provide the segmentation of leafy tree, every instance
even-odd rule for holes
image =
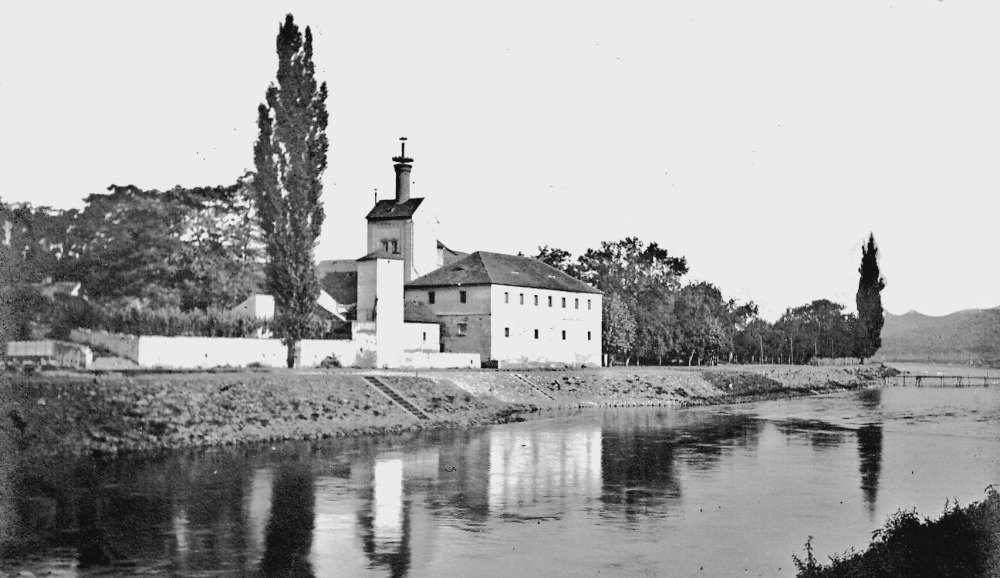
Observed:
[[[862,259],[859,269],[860,277],[856,300],[858,313],[859,341],[858,353],[861,360],[871,357],[881,346],[881,332],[884,322],[883,311],[880,292],[885,288],[885,282],[880,273],[878,262],[878,250],[873,234],[869,235],[866,246],[862,247]]]
[[[258,228],[254,226],[248,189],[249,177],[228,186],[185,188],[179,186],[167,191],[144,190],[132,185],[111,185],[107,194],[90,195],[82,212],[70,215],[68,226],[70,234],[56,279],[81,280],[87,295],[99,301],[138,298],[151,307],[180,307],[184,309],[231,308],[259,289],[258,273],[262,256]]]
[[[539,248],[535,258],[540,260],[556,268],[561,270],[574,277],[579,277],[579,271],[577,265],[572,262],[571,254],[567,251],[546,245]]]
[[[314,305],[320,290],[313,259],[314,249],[324,219],[321,176],[327,165],[328,140],[325,133],[328,121],[326,106],[327,86],[316,82],[311,29],[306,27],[304,37],[289,13],[278,31],[276,43],[278,58],[277,83],[270,86],[266,93],[266,103],[258,107],[259,136],[254,148],[257,177],[254,181],[255,203],[262,230],[268,258],[265,269],[267,286],[276,304],[276,328],[287,346],[289,368],[294,364],[294,345],[308,334]]]
[[[603,336],[604,351],[615,358],[628,360],[636,337],[636,321],[631,310],[620,295],[613,294],[603,299],[603,315],[604,319]]]

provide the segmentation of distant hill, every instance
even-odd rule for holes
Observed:
[[[900,315],[886,313],[882,336],[882,347],[876,354],[874,358],[885,361],[915,361],[953,363],[969,363],[1000,366],[1000,307],[990,309],[970,309],[938,317],[925,315],[913,311]]]

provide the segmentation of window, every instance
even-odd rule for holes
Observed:
[[[509,292],[505,292],[504,295],[504,300],[505,303],[509,303]]]
[[[540,330],[536,329],[534,331],[534,337],[535,339],[539,339],[539,331]]]
[[[425,332],[423,332],[423,341],[426,342],[427,340],[427,333]]]
[[[524,295],[522,292],[520,295],[520,305],[524,305]]]
[[[537,306],[539,305],[539,297],[536,293],[536,295],[534,295],[534,305]]]
[[[566,308],[567,302],[566,298],[564,296],[561,300],[561,304],[562,308]]]
[[[589,298],[587,301],[587,307],[589,311],[591,308],[591,301]]]
[[[428,294],[428,303],[430,304],[434,304],[435,302],[435,292],[433,291],[429,291]]]
[[[562,340],[566,340],[566,330],[562,330],[561,334]]]
[[[460,303],[466,303],[467,301],[467,295],[466,291],[460,291],[459,293]]]
[[[388,240],[385,240],[381,241],[383,248],[384,251],[388,252],[389,248],[389,244]]]
[[[394,239],[394,240],[391,241],[392,248],[392,252],[394,253],[398,253],[398,241]]]
[[[467,323],[458,323],[458,334],[459,336],[463,336],[467,335],[467,330],[468,328]]]
[[[504,330],[504,336],[506,337],[510,337],[510,331],[509,327],[505,327]]]
[[[575,309],[579,309],[579,303],[580,303],[578,298],[577,297],[574,301]]]
[[[548,300],[548,306],[551,307],[553,306],[553,298],[552,296],[548,296],[547,302]]]
[[[590,341],[591,339],[591,333],[589,330],[587,333],[587,340]]]

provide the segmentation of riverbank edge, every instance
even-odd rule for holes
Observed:
[[[554,410],[608,407],[685,407],[739,404],[852,390],[879,385],[886,369],[875,366],[847,369],[769,366],[736,366],[710,369],[651,368],[620,370],[509,372],[444,372],[421,376],[403,372],[378,372],[391,376],[398,391],[428,411],[433,419],[419,420],[369,390],[363,380],[367,372],[299,372],[289,371],[176,374],[5,376],[0,405],[0,444],[27,454],[58,455],[152,454],[172,451],[346,437],[399,434],[433,428],[473,427],[516,422]],[[224,394],[235,389],[251,393],[234,402]],[[468,385],[486,380],[492,382],[489,394]],[[576,384],[564,390],[561,382]]]
[[[993,485],[986,488],[986,498],[961,507],[956,502],[949,508],[946,502],[944,514],[935,519],[919,516],[915,510],[900,510],[888,519],[880,529],[875,531],[869,546],[862,551],[850,550],[841,555],[830,556],[828,565],[820,563],[812,554],[812,537],[807,538],[804,558],[792,557],[800,578],[846,578],[856,576],[879,577],[912,576],[995,576],[1000,575],[1000,491]]]

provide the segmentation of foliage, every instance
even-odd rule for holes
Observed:
[[[922,519],[912,511],[899,511],[888,519],[883,528],[875,531],[868,549],[861,553],[850,551],[841,556],[832,556],[828,566],[821,565],[813,555],[812,536],[806,543],[806,559],[792,556],[800,578],[868,577],[873,578],[904,576],[966,576],[973,577],[1000,576],[1000,494],[991,485],[987,490],[987,499],[961,509],[956,502],[951,508],[946,505],[944,514],[938,520]]]
[[[258,107],[259,137],[253,149],[257,176],[254,182],[254,200],[263,233],[268,259],[265,269],[269,293],[274,296],[280,334],[288,346],[288,366],[294,364],[294,344],[308,333],[312,311],[320,289],[313,258],[313,250],[324,220],[321,176],[327,165],[328,141],[325,132],[328,120],[326,106],[327,88],[325,83],[318,85],[315,81],[311,30],[306,26],[304,37],[289,13],[280,27],[276,42],[278,57],[277,84],[271,84],[266,93],[266,103]]]
[[[754,318],[734,336],[734,351],[736,360],[747,362],[781,362],[801,364],[808,363],[818,358],[845,358],[855,356],[857,318],[852,314],[845,314],[843,305],[822,298],[802,306],[788,309],[775,324],[770,324],[763,320]]]
[[[629,237],[616,242],[602,242],[599,248],[587,250],[574,264],[568,251],[547,246],[539,248],[537,258],[600,289],[605,294],[603,313],[604,351],[615,358],[628,362],[632,359],[661,363],[665,360],[704,363],[713,362],[732,352],[735,332],[757,311],[753,303],[741,305],[732,300],[725,300],[717,288],[707,283],[694,283],[681,287],[681,279],[688,271],[686,258],[675,257],[655,243],[647,245],[638,238]]]
[[[104,302],[127,297],[142,300],[146,305],[179,307],[186,309],[213,307],[231,308],[259,289],[257,279],[262,253],[248,195],[249,175],[230,186],[185,188],[177,187],[167,191],[145,190],[136,187],[111,185],[107,193],[87,196],[83,210],[58,211],[43,207],[33,209],[28,205],[0,205],[0,220],[8,224],[10,245],[4,247],[4,259],[16,262],[22,282],[40,282],[47,279],[81,281],[85,295]]]
[[[858,347],[857,356],[863,359],[870,357],[881,347],[881,332],[884,322],[883,311],[880,292],[885,288],[885,282],[880,273],[878,262],[878,250],[873,234],[869,235],[866,246],[862,247],[862,260],[859,269],[860,277],[856,300],[858,315]]]
[[[603,300],[603,316],[604,320],[603,339],[604,350],[609,354],[621,358],[627,357],[632,350],[636,335],[636,321],[630,309],[619,295],[612,294]]]

